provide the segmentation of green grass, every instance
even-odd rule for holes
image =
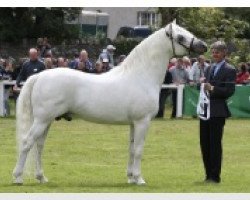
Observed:
[[[129,126],[123,126],[101,125],[87,122],[76,118],[71,122],[61,121],[53,123],[46,142],[43,158],[45,174],[49,179],[49,183],[39,185],[35,179],[25,179],[24,186],[18,186],[12,185],[12,173],[16,160],[15,133],[15,120],[13,116],[8,118],[0,118],[0,192],[71,192],[110,192],[114,193],[121,192],[137,193],[141,192],[146,193],[153,192],[173,193],[208,192],[231,192],[235,193],[242,192],[250,192],[250,150],[249,146],[250,136],[249,132],[250,128],[249,120],[243,119],[231,119],[227,121],[224,133],[224,153],[222,173],[222,181],[220,185],[204,184],[201,182],[204,178],[203,165],[201,159],[199,144],[198,125],[198,119],[187,119],[171,120],[167,118],[153,121],[146,139],[142,167],[143,176],[147,182],[146,186],[127,185],[126,170],[128,155],[128,138]]]

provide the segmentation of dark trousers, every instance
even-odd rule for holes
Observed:
[[[176,105],[177,97],[177,90],[172,90],[172,107],[173,105],[172,110],[171,118],[175,118],[176,116],[176,111],[177,103]]]
[[[170,95],[170,90],[168,89],[163,89],[160,91],[159,104],[159,109],[157,114],[156,117],[161,118],[163,118],[164,117],[165,105],[167,97]]]
[[[203,161],[205,169],[207,179],[211,179],[217,182],[220,182],[221,165],[222,161],[222,141],[223,131],[225,123],[225,118],[221,117],[211,117],[208,121],[200,120],[200,143]]]

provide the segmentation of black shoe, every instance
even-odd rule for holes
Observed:
[[[205,179],[204,182],[207,183],[217,184],[220,183],[220,180],[216,179],[208,178],[210,179]]]

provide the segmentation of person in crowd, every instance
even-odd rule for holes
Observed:
[[[120,55],[118,59],[118,63],[117,66],[121,65],[124,60],[125,60],[126,56],[127,55]]]
[[[77,64],[76,70],[83,71],[81,72],[86,72],[86,68],[85,63],[80,61],[79,63],[78,61],[78,66]]]
[[[96,74],[100,74],[103,73],[103,67],[102,62],[98,61],[95,63],[95,72]]]
[[[190,57],[184,56],[183,59],[183,65],[187,71],[189,75],[189,80],[191,76],[191,69],[192,67],[191,62],[189,58]]]
[[[183,65],[183,60],[182,58],[178,58],[177,61],[176,66],[171,68],[170,70],[171,76],[172,74],[172,79],[173,83],[177,85],[181,84],[185,84],[189,82],[189,75],[186,69]],[[176,116],[176,108],[177,92],[176,90],[172,90],[172,101],[173,107],[172,111],[171,118],[175,118]]]
[[[117,49],[112,45],[107,45],[106,49],[103,49],[102,53],[99,56],[98,60],[100,61],[104,59],[108,59],[109,64],[109,68],[111,69],[115,67],[114,58],[114,51]]]
[[[225,119],[231,116],[226,100],[234,94],[235,89],[236,73],[235,69],[226,62],[225,59],[227,51],[227,47],[225,43],[221,41],[218,41],[212,44],[211,49],[212,57],[214,62],[211,67],[205,71],[205,78],[204,90],[209,92],[210,100],[210,117],[208,120],[204,120],[200,119],[200,144],[201,150],[205,171],[205,183],[221,183],[221,178],[222,148],[222,144],[223,132],[225,123]]]
[[[205,76],[205,71],[209,66],[209,64],[205,62],[205,57],[204,55],[200,55],[198,58],[198,61],[194,63],[191,69],[190,74],[190,84],[199,84],[200,82],[200,81],[204,80]]]
[[[52,60],[53,57],[52,50],[50,49],[46,51],[45,54],[44,58],[51,58]]]
[[[3,67],[4,68],[0,69],[0,75],[1,79],[6,80],[12,80],[13,72],[14,71],[12,62],[11,61],[6,59],[7,60],[3,60]],[[10,114],[10,108],[9,104],[8,100],[9,102],[10,89],[11,87],[6,85],[4,89],[4,116],[9,116]]]
[[[250,74],[250,62],[248,62],[246,63],[247,69],[247,70]]]
[[[57,60],[57,67],[62,67],[62,68],[66,67],[65,64],[65,59],[63,57],[59,57]]]
[[[70,59],[66,58],[64,60],[64,66],[65,68],[69,68],[69,60]]]
[[[56,67],[53,66],[53,62],[52,59],[48,57],[49,58],[45,58],[44,60],[45,68],[47,69],[51,69]]]
[[[169,64],[168,63],[168,67],[169,71],[172,67],[175,67],[177,62],[177,58],[171,58]]]
[[[46,56],[47,52],[51,50],[51,46],[48,41],[47,37],[45,37],[44,36],[42,45],[41,50],[41,57],[44,58]]]
[[[21,81],[26,81],[28,77],[32,75],[40,72],[44,70],[45,70],[45,66],[43,62],[41,62],[38,58],[38,54],[36,49],[35,48],[31,48],[29,51],[29,60],[24,63],[20,72],[16,80],[16,84],[13,89],[17,91],[20,90],[20,85]]]
[[[14,67],[14,69],[12,75],[12,79],[15,80],[16,80],[21,70],[24,63],[30,59],[27,57],[22,57],[24,58],[19,58],[18,63],[12,67]]]
[[[86,50],[82,50],[80,53],[79,60],[79,62],[83,62],[85,66],[85,72],[92,73],[96,70],[95,69],[91,61],[89,60],[88,53]]]
[[[192,58],[190,59],[191,65],[192,67],[194,63],[198,61],[198,59],[196,58]]]
[[[40,53],[43,46],[43,38],[38,38],[37,41],[37,46],[36,47],[38,51],[39,49]]]
[[[14,72],[13,67],[13,66],[12,62],[7,59],[3,59],[2,62],[2,66],[0,70],[0,75],[3,80],[12,80],[13,70]]]
[[[246,84],[250,81],[248,81],[249,77],[249,72],[247,71],[247,67],[246,63],[241,63],[240,66],[240,70],[237,74],[236,81],[237,84]]]
[[[1,58],[0,59],[0,70],[3,69],[3,64],[5,60]]]
[[[74,57],[69,63],[69,67],[72,69],[76,69],[77,65],[79,61],[79,53],[77,52],[74,53]]]
[[[165,105],[167,97],[171,94],[171,90],[169,89],[161,89],[160,93],[159,102],[159,108],[158,112],[156,116],[156,118],[163,118],[164,116],[165,109]],[[165,77],[163,83],[164,84],[168,84],[172,83],[172,76],[168,69],[166,71]]]
[[[107,58],[103,58],[102,61],[102,72],[106,72],[110,70],[111,69],[109,64],[109,60]]]

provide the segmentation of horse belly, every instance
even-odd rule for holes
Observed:
[[[78,114],[85,120],[94,122],[98,123],[117,124],[129,124],[131,121],[128,116],[128,109],[125,107],[120,107],[116,104],[109,103],[109,104],[99,102],[95,102],[91,101],[90,102],[83,104],[79,104],[79,106],[76,106],[75,109],[72,109],[72,112]]]

